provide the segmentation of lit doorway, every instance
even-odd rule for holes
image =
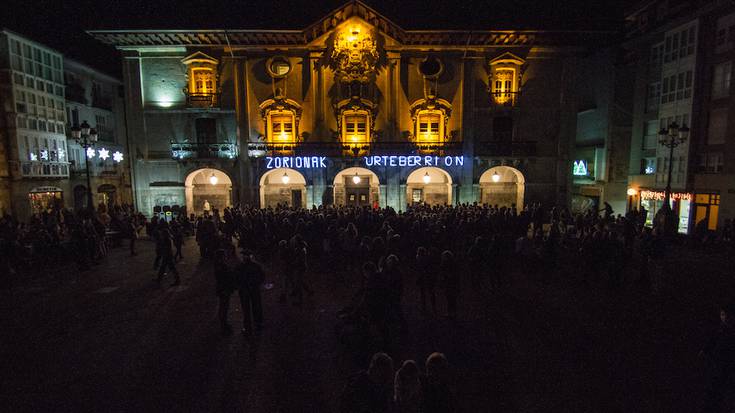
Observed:
[[[524,206],[525,184],[525,179],[522,173],[517,169],[507,166],[497,166],[489,169],[482,174],[479,181],[480,187],[480,202],[485,205],[503,207],[514,207],[520,212]]]
[[[211,168],[204,168],[193,171],[189,174],[185,181],[185,193],[187,213],[194,213],[201,216],[204,212],[211,213],[217,209],[221,215],[224,208],[232,206],[232,182],[229,176],[225,173],[217,169]]]
[[[406,184],[407,192],[407,199],[409,204],[418,204],[423,203],[431,206],[438,205],[451,205],[452,201],[452,178],[447,172],[439,168],[433,167],[425,167],[414,170],[407,178]]]

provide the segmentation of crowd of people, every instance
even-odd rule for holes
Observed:
[[[40,251],[68,250],[81,270],[88,268],[103,258],[114,239],[129,239],[130,255],[136,255],[136,240],[144,232],[155,244],[154,277],[159,286],[166,274],[173,276],[173,286],[182,281],[175,264],[183,258],[182,246],[188,236],[195,235],[201,259],[212,261],[222,334],[233,333],[229,318],[231,296],[237,292],[243,313],[243,335],[264,328],[261,289],[268,268],[276,277],[279,301],[297,306],[314,293],[312,278],[319,275],[352,282],[353,296],[337,314],[335,330],[339,342],[356,355],[375,354],[368,369],[349,383],[341,401],[344,411],[452,411],[428,409],[426,399],[435,396],[443,399],[429,404],[452,403],[446,376],[437,372],[448,365],[443,354],[433,353],[426,362],[426,374],[422,377],[414,360],[405,362],[393,378],[393,364],[389,356],[404,323],[404,306],[414,306],[427,317],[462,318],[461,297],[463,283],[490,293],[501,292],[514,270],[545,278],[563,274],[584,283],[603,278],[611,289],[626,285],[651,289],[650,264],[660,256],[669,240],[645,225],[647,211],[630,210],[625,216],[614,215],[611,207],[574,214],[565,208],[544,208],[534,203],[519,211],[512,207],[465,204],[454,206],[414,205],[401,212],[388,208],[319,206],[311,209],[234,207],[197,216],[154,217],[150,221],[129,206],[99,207],[94,211],[51,210],[34,216],[26,225],[6,216],[0,220],[0,243],[9,271],[14,272],[25,264],[22,258]],[[733,223],[728,221],[719,235],[695,232],[696,242],[733,242]],[[405,283],[412,278],[421,299],[413,304],[404,302],[405,290],[414,287]],[[572,256],[575,271],[564,272]],[[641,270],[632,271],[632,261]]]

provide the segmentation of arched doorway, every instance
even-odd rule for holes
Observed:
[[[97,189],[97,205],[102,204],[109,207],[113,206],[117,203],[116,194],[116,186],[109,184],[101,184]]]
[[[80,210],[86,207],[87,201],[87,188],[83,185],[76,185],[73,190],[73,204],[75,210]]]
[[[232,182],[229,176],[225,173],[219,170],[211,168],[204,168],[193,171],[189,174],[185,181],[185,193],[187,213],[201,214],[216,209],[221,212],[223,209],[232,205],[231,190],[232,192]]]
[[[281,205],[286,205],[290,207],[306,208],[306,181],[304,176],[297,171],[289,168],[278,168],[269,171],[262,176],[260,180],[260,202],[261,208],[274,207]]]
[[[482,174],[479,180],[480,188],[480,200],[482,204],[503,207],[511,207],[515,206],[519,211],[523,209],[524,203],[525,179],[522,173],[517,169],[507,166],[497,166],[489,169]]]
[[[336,205],[368,206],[377,207],[379,204],[379,178],[374,172],[365,168],[355,167],[351,167],[341,171],[335,176],[334,183],[334,201]]]
[[[436,167],[423,167],[412,171],[407,178],[406,184],[407,192],[407,202],[409,205],[423,203],[430,205],[451,205],[452,201],[452,177],[445,171]]]

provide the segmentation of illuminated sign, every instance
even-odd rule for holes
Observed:
[[[415,167],[438,166],[450,167],[464,165],[464,156],[437,156],[399,155],[386,155],[382,156],[377,155],[363,157],[364,166],[369,167]],[[282,168],[311,169],[327,167],[326,163],[327,157],[323,156],[284,156],[282,157],[265,157],[267,169]]]
[[[640,195],[642,200],[655,200],[660,201],[664,200],[665,192],[661,191],[641,190]],[[670,194],[670,198],[676,200],[683,200],[692,201],[692,193],[687,193],[673,192]]]
[[[297,156],[293,157],[285,156],[283,157],[267,157],[265,158],[267,162],[266,167],[267,169],[280,168],[301,168],[305,169],[322,168],[326,168],[326,156]]]
[[[587,161],[583,160],[575,160],[573,166],[573,175],[576,176],[587,176],[588,174],[588,166]]]
[[[464,156],[416,156],[412,155],[406,156],[394,156],[370,156],[364,157],[365,166],[371,167],[373,166],[396,167],[401,167],[406,166],[410,167],[417,166],[444,166],[448,167],[453,166],[464,166]]]

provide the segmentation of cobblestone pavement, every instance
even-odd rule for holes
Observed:
[[[129,257],[125,248],[116,248],[95,270],[79,273],[60,272],[41,278],[14,281],[11,288],[0,289],[0,356],[4,372],[0,384],[0,411],[138,411],[332,412],[347,377],[368,362],[349,355],[335,340],[336,312],[347,303],[358,278],[314,271],[310,276],[318,292],[300,307],[277,303],[278,287],[263,291],[267,327],[260,335],[222,337],[216,318],[217,302],[210,265],[200,264],[193,240],[189,239],[179,269],[182,274],[181,286],[169,287],[170,279],[159,289],[153,281],[151,242],[140,241],[139,256]],[[460,404],[463,412],[697,412],[703,394],[705,367],[696,356],[707,332],[717,324],[717,304],[733,291],[732,257],[694,252],[661,262],[656,294],[636,293],[632,287],[611,293],[603,280],[575,281],[575,267],[545,271],[541,276],[523,277],[513,268],[507,269],[507,286],[502,294],[493,294],[474,287],[465,275],[459,322],[423,317],[416,309],[417,298],[412,274],[406,274],[405,325],[391,354],[397,364],[410,357],[422,362],[431,351],[444,351],[453,366]],[[233,302],[234,326],[240,326],[239,306]],[[269,274],[266,282],[279,284],[276,274]]]

